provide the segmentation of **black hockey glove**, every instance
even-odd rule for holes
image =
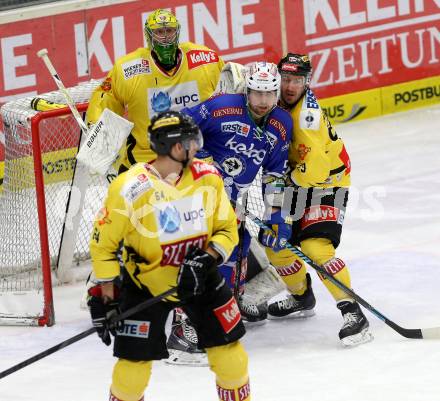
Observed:
[[[194,247],[191,247],[187,253],[180,267],[177,279],[177,293],[180,300],[186,300],[194,296],[201,295],[205,289],[205,283],[208,272],[211,268],[216,267],[216,262],[215,258],[202,249]]]
[[[93,325],[96,329],[98,335],[104,343],[105,345],[109,346],[111,342],[110,332],[114,337],[116,334],[116,329],[122,326],[124,322],[120,321],[115,324],[111,324],[110,319],[114,316],[120,314],[119,303],[117,299],[112,300],[102,297],[100,293],[100,286],[96,286],[89,289],[89,300],[87,302],[91,316]]]

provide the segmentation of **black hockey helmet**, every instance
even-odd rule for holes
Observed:
[[[312,71],[312,66],[309,57],[306,55],[294,53],[288,53],[278,62],[278,69],[281,74],[285,73],[289,73],[295,75],[300,75],[305,77],[307,86],[310,84]]]
[[[203,139],[200,131],[197,125],[190,116],[180,112],[168,110],[157,114],[151,119],[151,123],[148,129],[151,148],[159,155],[169,155],[171,149],[173,145],[179,142],[183,144],[186,150],[189,150],[191,140],[195,140],[198,144],[200,149],[203,145]]]

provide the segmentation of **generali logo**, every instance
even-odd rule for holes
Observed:
[[[198,50],[192,50],[187,53],[188,66],[189,70],[206,64],[215,63],[219,61],[219,58],[216,52],[212,51]]]

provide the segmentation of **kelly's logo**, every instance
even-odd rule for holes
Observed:
[[[191,69],[198,67],[202,65],[218,62],[219,58],[217,54],[213,51],[197,50],[190,50],[192,51],[188,51],[187,56],[188,64],[188,68]]]

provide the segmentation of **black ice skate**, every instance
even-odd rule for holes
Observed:
[[[199,366],[208,366],[207,356],[204,350],[199,349],[197,345],[198,343],[198,338],[195,329],[187,318],[174,323],[172,326],[170,335],[167,341],[167,346],[170,356],[165,362],[176,365]]]
[[[263,303],[259,305],[253,303],[251,299],[245,295],[239,297],[238,304],[241,316],[244,323],[255,325],[264,324],[267,318],[267,303]]]
[[[311,279],[309,273],[306,274],[307,286],[306,291],[301,295],[295,295],[291,294],[286,298],[280,301],[273,303],[268,306],[268,319],[278,319],[287,317],[290,318],[305,318],[313,316],[315,313],[313,309],[316,303],[316,301],[311,284]]]
[[[339,332],[339,338],[344,346],[354,346],[371,341],[373,337],[369,330],[369,323],[362,311],[358,303],[350,300],[342,300],[336,305],[341,312],[344,320],[343,326]]]

